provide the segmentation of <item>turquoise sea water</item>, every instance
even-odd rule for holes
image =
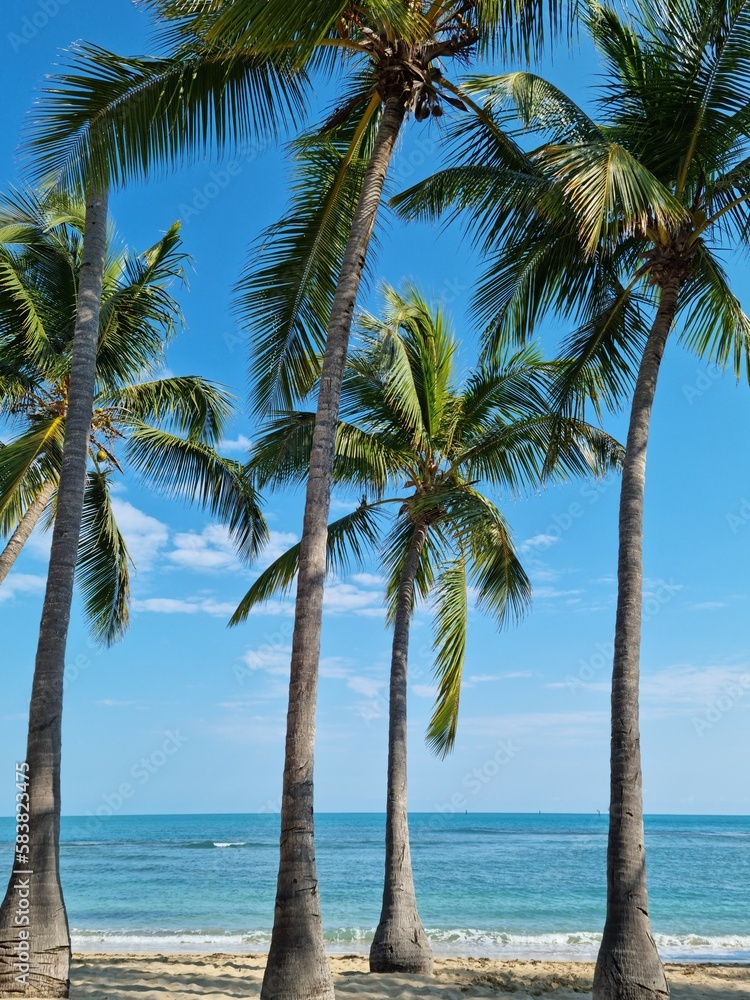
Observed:
[[[74,945],[77,950],[214,951],[259,951],[268,946],[273,909],[277,855],[278,817],[273,815],[65,817],[61,864]],[[411,817],[413,865],[422,918],[438,954],[593,959],[603,920],[607,817],[571,815],[416,815]],[[750,817],[667,817],[647,818],[647,841],[652,923],[663,957],[681,960],[750,961]],[[371,814],[323,814],[316,817],[317,852],[325,931],[331,951],[366,951],[379,915],[383,859],[384,815]],[[0,863],[10,865],[11,820],[0,819]]]

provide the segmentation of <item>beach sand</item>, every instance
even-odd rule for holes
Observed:
[[[454,958],[437,960],[434,978],[406,975],[372,975],[367,972],[367,958],[353,955],[331,957],[337,998],[352,1000],[414,1000],[428,996],[440,1000],[472,1000],[513,995],[513,1000],[545,996],[555,1000],[583,1000],[582,995],[590,995],[593,972],[592,964],[543,961]],[[73,959],[71,999],[118,1000],[137,997],[142,1000],[159,997],[181,1000],[209,997],[219,1000],[259,996],[266,955],[86,955]],[[674,1000],[737,1000],[750,997],[750,966],[722,965],[666,965]]]

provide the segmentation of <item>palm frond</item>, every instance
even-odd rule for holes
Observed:
[[[604,476],[620,468],[624,449],[613,437],[602,430],[576,417],[553,412],[542,412],[523,417],[509,423],[489,421],[483,432],[460,459],[461,474],[473,480],[482,480],[502,490],[509,496],[520,496],[539,489],[551,482],[565,481],[576,476]]]
[[[241,557],[249,561],[255,558],[267,539],[267,528],[262,512],[262,503],[253,485],[251,476],[242,464],[222,457],[210,446],[200,441],[182,438],[165,430],[144,424],[134,425],[126,446],[128,459],[134,470],[149,487],[161,491],[165,496],[183,499],[187,503],[196,503],[225,525]]]
[[[302,139],[294,145],[296,175],[292,188],[292,204],[283,218],[265,231],[254,248],[237,287],[237,307],[242,322],[249,329],[251,338],[251,373],[255,410],[290,409],[308,394],[319,373],[330,311],[356,206],[369,159],[378,99],[356,120],[325,136]]]
[[[501,628],[518,621],[528,612],[532,597],[531,584],[518,558],[507,523],[497,509],[491,511],[484,522],[477,520],[476,528],[469,535],[472,551],[470,578],[477,591],[477,607],[492,616]]]
[[[458,440],[467,441],[481,433],[488,420],[500,418],[509,421],[521,415],[543,410],[551,379],[556,371],[556,365],[546,362],[538,346],[533,343],[509,353],[492,365],[483,364],[469,373],[460,393],[460,414],[455,432]]]
[[[649,304],[644,295],[636,293],[633,287],[614,287],[610,299],[598,314],[570,335],[564,342],[561,353],[562,365],[552,390],[553,404],[559,408],[580,407],[585,400],[590,400],[600,417],[604,408],[619,409],[628,398],[634,384],[639,360],[648,335],[648,317],[643,307]]]
[[[105,289],[100,316],[100,329],[97,359],[97,372],[99,383],[108,389],[115,389],[153,372],[163,361],[165,345],[182,321],[182,312],[170,289],[172,282],[184,283],[185,267],[189,259],[182,249],[179,223],[174,223],[162,238],[142,254],[124,256],[122,272],[117,281]]]
[[[623,146],[615,142],[595,141],[577,144],[549,146],[539,152],[538,159],[562,189],[574,212],[581,241],[589,254],[594,254],[601,244],[614,243],[624,233],[645,234],[649,227],[659,226],[666,230],[673,230],[686,220],[685,209],[666,186],[642,163]]]
[[[351,513],[329,524],[327,543],[327,574],[334,575],[345,572],[354,564],[361,565],[370,551],[377,545],[380,531],[379,521],[381,512],[377,506],[363,503]],[[293,586],[299,568],[300,547],[298,543],[291,547],[260,574],[248,591],[230,620],[232,626],[242,623],[256,606],[266,603],[271,597],[287,594]]]
[[[298,411],[279,415],[268,422],[254,443],[249,465],[260,489],[267,486],[274,489],[303,484],[308,474],[315,418],[314,412]],[[337,432],[333,474],[333,482],[348,489],[381,495],[404,463],[402,455],[392,449],[387,440],[352,423],[340,420]]]
[[[54,354],[41,308],[40,297],[35,287],[31,286],[17,266],[17,262],[4,246],[0,246],[0,331],[6,335],[11,335],[22,340],[25,349],[31,359],[40,367],[48,366],[54,362]]]
[[[437,756],[444,757],[454,748],[457,730],[460,696],[466,648],[468,620],[468,592],[465,558],[459,557],[450,562],[440,573],[435,590],[434,641],[435,657],[435,676],[438,683],[438,691],[434,708],[427,732],[427,744]]]
[[[697,247],[692,272],[684,289],[680,307],[684,314],[680,340],[700,357],[723,367],[731,366],[736,378],[750,378],[750,319],[743,310],[741,302],[732,291],[726,273],[717,259],[704,245]]]
[[[228,421],[236,412],[236,398],[223,387],[199,376],[173,376],[124,386],[118,392],[97,397],[97,405],[115,407],[122,422],[154,423],[176,433],[186,435],[190,440],[210,445],[216,444],[226,429]]]
[[[55,481],[59,478],[65,422],[61,415],[35,421],[31,428],[0,449],[0,514],[4,514],[7,508],[11,508],[13,517],[19,519],[18,512],[28,506],[50,480]]]
[[[298,67],[307,65],[323,42],[340,39],[339,27],[341,22],[351,17],[349,5],[341,0],[298,0],[292,9],[282,3],[263,0],[233,0],[228,4],[209,3],[196,10],[190,28],[194,35],[206,38],[209,42],[237,50],[251,49],[256,52],[271,54],[280,50],[293,53],[293,64]],[[420,5],[406,5],[398,0],[368,0],[356,13],[372,27],[378,27],[403,38],[415,40],[423,34],[426,26]],[[168,0],[166,6],[174,9],[175,4]]]
[[[130,572],[131,560],[123,537],[117,525],[111,502],[110,473],[100,470],[88,472],[85,493],[77,566],[77,578],[85,605],[88,624],[96,641],[110,646],[121,638],[129,624]]]
[[[287,65],[241,51],[228,53],[213,49],[190,56],[170,58],[124,58],[95,45],[85,44],[72,48],[69,71],[48,80],[28,130],[27,145],[37,175],[55,177],[62,187],[81,190],[92,177],[113,186],[158,173],[170,167],[186,163],[210,150],[222,153],[251,139],[264,141],[299,119],[302,110],[304,79]]]
[[[475,75],[462,82],[462,86],[468,93],[484,95],[485,99],[485,108],[491,110],[494,116],[501,115],[509,105],[514,109],[515,117],[520,118],[525,128],[542,135],[551,143],[570,143],[601,140],[602,130],[586,112],[554,84],[531,72],[515,72],[501,75]]]

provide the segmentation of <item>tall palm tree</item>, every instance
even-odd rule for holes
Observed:
[[[110,188],[153,171],[157,164],[180,159],[188,148],[203,144],[209,131],[219,146],[230,140],[266,139],[299,104],[296,82],[270,59],[236,56],[228,62],[205,52],[199,61],[181,50],[181,59],[121,60],[96,48],[85,49],[87,70],[52,82],[33,120],[27,139],[32,175],[69,192],[85,192],[86,211],[64,443],[51,554],[30,711],[28,762],[32,776],[29,804],[35,889],[31,904],[30,970],[24,982],[13,974],[15,938],[11,916],[13,880],[0,911],[0,990],[36,996],[67,996],[70,953],[69,933],[59,880],[60,746],[64,659],[80,533],[95,391],[100,307],[106,260],[107,201]]]
[[[470,152],[465,136],[453,167],[400,198],[405,213],[434,217],[449,208],[467,210],[478,241],[490,255],[475,304],[486,325],[489,352],[508,338],[521,343],[550,308],[580,323],[563,348],[568,363],[554,390],[560,405],[569,405],[579,393],[592,395],[596,405],[620,405],[632,394],[620,503],[618,585],[612,694],[611,795],[607,872],[607,915],[594,981],[597,1000],[652,1000],[669,992],[650,928],[645,859],[638,697],[642,610],[642,547],[647,443],[658,375],[670,334],[700,356],[750,376],[750,322],[731,288],[720,258],[720,248],[745,244],[750,224],[750,6],[739,0],[685,0],[651,5],[644,1],[627,6],[629,13],[596,2],[588,5],[587,25],[606,71],[599,119],[593,119],[550,83],[528,73],[474,80],[474,91],[484,90],[487,113],[520,118],[527,134],[541,136],[542,144],[526,155],[517,146],[511,159],[487,133]]]
[[[522,615],[530,600],[531,586],[520,564],[504,517],[479,484],[508,498],[570,474],[602,473],[618,462],[621,449],[609,436],[574,418],[559,419],[548,411],[544,397],[557,366],[543,361],[537,349],[527,347],[494,366],[476,368],[459,384],[456,340],[448,317],[440,306],[431,306],[413,286],[400,293],[386,287],[384,317],[363,317],[364,346],[351,357],[344,377],[342,414],[338,426],[333,482],[363,497],[350,513],[328,527],[327,568],[331,574],[379,545],[387,579],[388,621],[393,630],[390,688],[385,878],[382,911],[370,952],[372,972],[432,973],[432,953],[418,913],[411,866],[407,806],[407,667],[410,624],[417,601],[434,600],[435,670],[439,691],[427,739],[436,752],[444,756],[455,742],[468,621],[470,587],[475,589],[478,605],[502,627]],[[281,487],[305,482],[314,434],[315,413],[294,411],[275,416],[251,454],[250,466],[263,486]],[[254,606],[292,587],[301,561],[300,543],[270,565],[253,584],[231,621],[242,622]],[[383,538],[383,513],[394,510],[388,533]]]
[[[541,43],[545,22],[557,29],[567,0],[447,0],[443,3],[421,0],[307,0],[291,5],[281,0],[150,0],[149,5],[167,26],[172,58],[127,60],[88,46],[75,72],[51,85],[51,103],[37,116],[40,159],[63,177],[80,178],[81,160],[95,164],[95,174],[114,179],[146,173],[159,163],[176,161],[213,139],[220,148],[278,121],[280,108],[296,114],[308,88],[332,79],[339,85],[339,106],[311,136],[312,157],[303,157],[308,180],[323,181],[298,193],[306,209],[298,219],[293,213],[281,222],[260,265],[243,283],[244,306],[256,334],[259,407],[307,389],[320,374],[315,431],[307,487],[294,629],[281,819],[280,861],[272,941],[262,990],[264,999],[333,998],[333,984],[324,951],[314,850],[313,760],[317,683],[331,477],[342,378],[355,304],[366,263],[388,169],[405,120],[411,112],[417,121],[441,117],[445,111],[480,111],[442,71],[447,62],[516,47],[527,50]]]
[[[101,296],[107,270],[107,195],[96,191],[87,197],[82,231],[80,206],[71,210],[53,197],[48,203],[5,202],[0,213],[0,313],[2,325],[2,389],[14,406],[22,406],[47,378],[57,387],[58,399],[26,440],[3,449],[3,489],[10,487],[10,508],[40,501],[45,481],[52,478],[58,485],[53,537],[31,698],[26,763],[28,767],[27,851],[14,856],[13,872],[0,911],[0,992],[7,995],[67,996],[69,988],[70,939],[59,871],[61,727],[65,652],[77,562],[97,631],[109,639],[123,621],[126,595],[121,589],[124,549],[107,507],[107,472],[100,466],[87,478],[97,380],[111,405],[129,408],[132,460],[163,486],[195,485],[187,475],[191,462],[180,454],[180,445],[198,446],[200,439],[177,438],[171,449],[147,438],[169,433],[147,422],[160,420],[178,426],[209,427],[215,415],[189,414],[168,389],[161,392],[156,381],[142,388],[128,382],[159,335],[159,326],[174,320],[174,303],[161,285],[179,272],[178,235],[174,230],[140,261],[132,261],[130,278],[114,288],[112,272],[104,309]],[[202,487],[206,501],[220,493],[218,482],[206,480]],[[20,894],[24,894],[28,924],[18,925]],[[38,446],[38,463],[25,463],[31,442]],[[199,393],[196,402],[209,406],[214,391]]]
[[[0,911],[0,993],[61,998],[69,994],[70,938],[59,873],[61,727],[64,663],[82,516],[95,383],[96,357],[103,276],[105,267],[108,193],[106,187],[92,185],[86,194],[85,235],[82,249],[71,363],[70,392],[66,421],[67,432],[61,458],[56,514],[31,697],[27,747],[29,851],[25,855],[30,873],[27,888],[13,871]],[[28,936],[22,941],[15,921],[19,895],[28,890]],[[29,962],[18,963],[19,947],[26,944]]]
[[[128,625],[129,558],[111,503],[110,482],[124,460],[153,487],[172,495],[198,501],[227,523],[243,555],[252,557],[266,532],[258,503],[240,463],[220,457],[215,447],[235,406],[230,394],[199,376],[154,377],[164,362],[164,347],[181,321],[180,307],[169,290],[169,282],[182,280],[185,257],[180,248],[179,226],[175,224],[154,246],[139,256],[118,247],[111,232],[103,284],[95,395],[78,566],[79,578],[94,636],[111,644]],[[16,192],[0,200],[0,327],[4,334],[0,347],[0,412],[18,432],[0,451],[0,531],[11,536],[0,556],[0,586],[42,515],[53,520],[69,397],[70,353],[83,231],[83,206],[58,195]]]

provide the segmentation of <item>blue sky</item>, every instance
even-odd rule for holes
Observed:
[[[253,577],[237,563],[220,529],[199,513],[163,500],[126,478],[118,497],[119,515],[137,565],[132,628],[123,643],[105,652],[90,645],[76,606],[69,640],[64,740],[63,803],[67,815],[94,813],[108,802],[123,813],[272,811],[278,808],[292,617],[289,602],[277,604],[233,631],[225,621]],[[651,812],[744,814],[750,811],[747,764],[750,753],[750,642],[749,638],[750,482],[747,443],[750,391],[711,371],[672,342],[668,350],[655,412],[648,481],[642,733],[646,809]],[[500,635],[476,613],[472,618],[458,749],[447,762],[432,759],[422,740],[431,705],[430,629],[427,614],[418,614],[412,633],[410,800],[414,811],[458,808],[473,811],[605,811],[608,800],[608,691],[615,599],[617,481],[577,483],[504,505],[535,587],[534,613],[522,626]],[[169,351],[168,368],[178,374],[202,374],[246,392],[246,350],[231,313],[231,288],[245,260],[247,246],[285,207],[288,174],[281,150],[243,154],[227,169],[209,161],[115,196],[112,208],[119,229],[132,248],[144,249],[176,218],[183,217],[185,248],[196,259],[189,290],[179,292],[188,324]],[[376,567],[330,585],[323,639],[315,800],[319,811],[382,811],[385,799],[386,683],[389,652]],[[35,89],[72,40],[84,38],[131,55],[149,50],[149,22],[126,0],[97,5],[90,0],[22,0],[6,15],[0,39],[4,121],[0,155],[3,183],[18,179],[15,146]],[[35,538],[0,592],[4,671],[0,709],[0,816],[11,813],[14,762],[23,758],[27,708],[49,540]],[[465,316],[477,262],[455,228],[447,232],[389,221],[375,273],[394,284],[409,276],[450,306],[462,343],[461,362],[471,365],[476,341]],[[394,190],[417,179],[434,162],[438,132],[412,122],[394,171]],[[581,100],[598,70],[585,45],[545,66],[545,72]],[[274,552],[300,535],[301,496],[271,496],[268,505]],[[233,428],[224,447],[239,457],[254,428],[245,416]],[[728,261],[738,294],[746,294],[747,260]],[[565,330],[550,321],[541,338],[550,352]],[[135,794],[120,805],[117,788],[134,782]],[[376,308],[376,290],[368,291],[361,303]],[[607,428],[622,436],[622,418],[614,418]]]

